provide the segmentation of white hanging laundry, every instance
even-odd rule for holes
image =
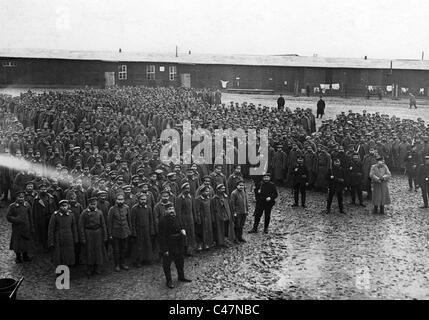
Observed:
[[[368,85],[368,89],[369,91],[373,91],[373,86],[372,85]]]
[[[332,84],[332,89],[335,90],[339,90],[340,88],[340,84],[336,83],[337,84]]]
[[[401,88],[401,92],[403,93],[407,93],[408,92],[408,88],[402,87]]]
[[[229,81],[220,80],[222,88],[227,88],[227,83],[228,85]]]
[[[313,91],[315,92],[313,93],[319,93],[320,92],[320,88],[318,87],[314,87]]]
[[[424,94],[425,89],[424,88],[420,88],[419,92],[421,95],[425,95]]]
[[[388,92],[392,92],[393,88],[391,85],[387,85],[389,86],[386,86],[386,91]]]

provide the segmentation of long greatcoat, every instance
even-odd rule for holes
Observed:
[[[54,197],[48,194],[42,199],[39,195],[35,198],[33,206],[33,220],[35,232],[35,241],[45,249],[49,248],[47,242],[48,234],[48,228],[51,215],[55,212],[56,208]]]
[[[15,203],[10,204],[6,218],[12,225],[12,231],[10,243],[10,250],[13,250],[17,252],[28,252],[31,248],[31,232],[32,228],[31,211],[31,206],[26,202],[21,205],[15,202]]]
[[[175,206],[176,208],[176,212],[181,222],[182,226],[186,232],[186,238],[187,242],[186,244],[189,248],[193,248],[196,244],[195,233],[195,224],[196,214],[195,209],[194,200],[191,194],[186,195],[182,193],[177,197]]]
[[[219,195],[214,196],[212,200],[212,212],[215,228],[214,236],[217,244],[220,245],[224,245],[226,236],[231,241],[235,241],[234,224],[233,214],[232,216],[231,209],[229,199],[227,195]],[[228,224],[226,229],[226,221]]]
[[[375,206],[387,205],[391,203],[390,198],[388,186],[388,181],[391,177],[391,174],[386,164],[380,166],[376,164],[371,167],[370,174],[373,192],[372,195],[372,204]]]
[[[107,227],[102,212],[97,209],[93,211],[85,209],[80,216],[79,223],[78,222],[80,241],[83,246],[83,252],[84,262],[88,265],[93,265],[97,264],[100,265],[107,261],[107,255],[104,243],[108,238]]]
[[[131,235],[135,238],[135,242],[133,246],[132,254],[135,259],[139,261],[150,261],[153,259],[152,242],[152,237],[155,233],[155,229],[153,212],[151,206],[137,204],[132,207],[131,212]]]
[[[196,216],[197,218],[196,223],[198,227],[197,229],[197,233],[199,236],[203,246],[211,246],[213,243],[213,219],[211,207],[211,199],[203,197],[204,196],[200,196],[195,200],[195,204]]]
[[[48,235],[48,247],[54,247],[52,258],[52,261],[55,266],[60,265],[66,265],[70,266],[75,264],[75,244],[79,242],[78,239],[77,226],[74,215],[70,210],[64,213],[57,211],[51,216],[49,224]]]

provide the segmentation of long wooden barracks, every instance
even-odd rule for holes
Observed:
[[[225,91],[271,92],[289,94],[307,94],[316,95],[320,93],[342,96],[360,96],[381,91],[385,95],[404,96],[411,92],[418,96],[429,96],[429,60],[403,60],[307,57],[294,55],[221,55],[199,54],[170,54],[127,52],[105,52],[46,50],[18,50],[0,49],[0,87],[22,86],[41,87],[106,87],[114,85],[177,86],[203,88],[218,88]]]

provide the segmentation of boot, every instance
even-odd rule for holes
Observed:
[[[116,272],[120,272],[120,266],[117,264],[116,263],[114,270]]]
[[[374,206],[373,210],[373,214],[377,214],[378,212],[378,206]]]
[[[384,206],[380,206],[380,214],[384,214]]]
[[[168,280],[166,284],[168,288],[173,289],[175,287],[172,281],[170,280],[169,282]]]
[[[178,277],[178,281],[180,282],[184,282],[189,283],[193,281],[189,279],[188,279],[183,275],[181,275]]]
[[[265,228],[264,229],[264,234],[268,234],[269,232],[268,231],[268,227],[267,227]]]
[[[298,207],[299,206],[298,203],[295,203],[291,206],[294,207]]]
[[[101,275],[102,273],[100,269],[100,266],[99,265],[95,265],[94,268],[94,273],[98,275]]]
[[[257,233],[257,228],[253,227],[250,231],[248,231],[249,234],[256,233]]]
[[[121,269],[125,270],[129,270],[130,268],[125,264],[121,264],[120,267]]]

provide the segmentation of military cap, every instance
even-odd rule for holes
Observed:
[[[64,204],[67,204],[68,206],[69,202],[69,201],[64,199],[62,200],[60,200],[59,203],[60,206]]]
[[[218,184],[216,187],[217,191],[218,190],[222,188],[226,186],[223,184]]]
[[[16,195],[17,197],[22,194],[25,195],[25,191],[24,190],[20,190],[16,192]]]
[[[183,189],[187,187],[190,187],[190,184],[187,182],[186,182],[181,185],[181,189]]]
[[[88,203],[93,203],[98,201],[97,197],[92,197],[88,199]]]
[[[160,169],[156,169],[154,172],[157,174],[161,174],[164,173],[164,170]]]
[[[170,191],[164,188],[160,193],[161,195],[164,194],[170,194]]]

